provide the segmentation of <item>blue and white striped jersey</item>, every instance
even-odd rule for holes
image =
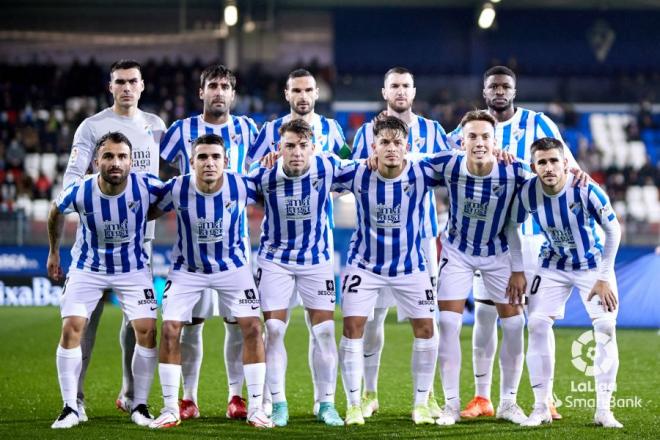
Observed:
[[[126,189],[119,195],[109,196],[102,193],[98,184],[99,173],[86,176],[82,180],[72,183],[61,192],[55,202],[59,211],[65,214],[76,212],[81,216],[75,243],[71,251],[72,261],[70,268],[107,274],[126,273],[147,267],[148,256],[143,247],[143,242],[146,231],[147,213],[150,205],[157,203],[162,194],[164,184],[152,174],[131,172],[128,177]]]
[[[253,186],[248,178],[237,173],[225,171],[221,188],[215,194],[206,194],[197,189],[194,176],[190,174],[173,178],[165,184],[162,199],[158,204],[159,208],[165,211],[176,210],[178,237],[172,252],[172,270],[181,270],[209,274],[240,267],[247,263],[245,242],[242,238],[241,230],[247,203],[255,203],[256,195]]]
[[[426,270],[426,259],[421,246],[421,231],[424,219],[424,204],[429,192],[442,182],[430,178],[419,162],[407,161],[404,170],[397,178],[391,179],[384,178],[376,171],[371,171],[364,165],[359,165],[352,171],[342,177],[341,187],[351,191],[355,195],[357,207],[357,225],[352,237],[348,252],[348,264],[385,276],[392,277]]]
[[[446,133],[444,129],[439,122],[424,118],[416,115],[413,123],[409,128],[408,142],[412,153],[431,154],[450,149]],[[364,159],[370,156],[373,151],[373,123],[369,122],[362,125],[356,133],[353,144],[352,159]],[[436,237],[439,232],[435,196],[431,191],[424,207],[424,219],[422,233],[423,238]]]
[[[200,115],[175,121],[167,131],[160,144],[160,157],[168,163],[175,163],[182,175],[191,173],[189,161],[192,143],[202,134],[216,134],[223,138],[225,145],[228,161],[228,169],[243,174],[247,170],[246,159],[249,148],[255,141],[258,133],[256,125],[253,120],[246,116],[240,116],[230,115],[230,119],[224,124],[218,125],[206,123]]]
[[[310,170],[300,177],[287,177],[282,168],[282,159],[278,160],[275,167],[269,169],[262,167],[254,169],[250,174],[258,192],[264,195],[265,214],[262,225],[262,234],[258,254],[263,258],[285,264],[313,265],[330,261],[333,250],[330,245],[331,241],[330,233],[331,200],[330,192],[339,188],[335,187],[344,180],[344,175],[350,172],[358,165],[354,162],[342,161],[330,155],[316,155],[311,158]]]
[[[603,241],[597,232],[596,223],[607,229],[609,224],[618,223],[607,195],[597,185],[590,183],[585,187],[573,186],[575,176],[569,172],[563,191],[551,197],[544,192],[539,178],[535,176],[523,185],[512,210],[512,218],[521,224],[530,214],[541,227],[547,242],[542,246],[539,261],[542,267],[566,271],[597,268],[604,250]]]
[[[564,154],[569,163],[569,167],[579,167],[569,148],[565,145],[558,128],[552,120],[542,113],[520,107],[517,107],[512,118],[504,122],[497,122],[495,134],[498,149],[512,153],[518,159],[531,166],[531,146],[533,142],[541,138],[550,137],[560,140],[564,145]],[[460,126],[449,134],[449,143],[456,148],[461,147],[462,130]],[[540,234],[540,227],[530,220],[523,225],[523,235],[535,235]]]
[[[467,157],[456,149],[448,152],[442,152],[422,161],[422,164],[433,170],[432,176],[438,179],[442,178],[449,194],[449,219],[443,234],[446,241],[467,255],[480,256],[498,255],[508,251],[508,245],[505,233],[509,213],[515,196],[520,187],[531,174],[528,167],[517,161],[508,166],[502,163],[495,163],[490,174],[486,176],[471,175],[467,167]]]
[[[316,148],[316,153],[329,152],[339,155],[341,150],[346,143],[342,129],[338,122],[332,119],[316,114],[311,125],[313,130],[313,142]],[[282,124],[291,120],[291,114],[288,114],[283,117],[265,123],[262,127],[255,142],[251,146],[247,158],[248,164],[259,160],[267,154],[271,152],[277,151],[277,144],[280,140],[280,136],[278,131]]]

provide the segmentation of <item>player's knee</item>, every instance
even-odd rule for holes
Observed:
[[[502,325],[504,331],[508,331],[513,333],[522,332],[524,331],[525,319],[523,314],[519,314],[507,318],[500,321]]]
[[[325,321],[320,323],[313,326],[312,329],[313,334],[317,340],[322,343],[330,340],[334,340],[334,321]]]
[[[155,320],[148,320],[148,322],[141,322],[134,325],[135,334],[138,345],[145,347],[151,347],[155,345],[156,337],[156,331]]]
[[[286,328],[286,323],[278,319],[267,319],[265,323],[268,341],[272,341],[283,340]]]
[[[551,331],[554,321],[550,318],[545,316],[535,315],[531,315],[528,320],[528,329],[529,337],[532,338],[544,337]],[[530,343],[530,348],[532,345]]]
[[[593,321],[593,325],[595,333],[600,333],[605,335],[609,338],[613,338],[615,333],[616,323],[615,319],[607,318],[598,318]]]
[[[162,326],[162,333],[161,337],[164,343],[169,345],[179,340],[182,329],[182,325],[180,322],[172,321],[163,321]]]
[[[257,339],[261,338],[261,333],[262,329],[260,321],[258,318],[254,318],[247,321],[241,326],[241,330],[243,335],[244,340],[248,341]]]

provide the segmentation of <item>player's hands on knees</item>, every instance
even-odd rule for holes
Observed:
[[[526,278],[524,272],[512,272],[508,284],[505,295],[509,298],[509,303],[512,305],[522,305],[527,283]]]
[[[58,281],[63,278],[63,271],[60,265],[60,257],[59,253],[49,252],[47,262],[47,269],[48,275],[52,280]]]
[[[508,152],[497,148],[493,150],[493,154],[497,159],[499,162],[503,162],[506,165],[510,165],[514,162],[516,161],[516,157],[512,154]]]
[[[570,172],[575,176],[573,183],[574,188],[577,186],[584,187],[588,184],[591,179],[589,174],[577,167],[572,167],[574,168],[570,168]]]
[[[260,165],[266,168],[271,169],[275,166],[276,162],[280,156],[280,152],[278,151],[274,151],[276,152],[271,152],[265,155],[260,161]]]
[[[364,163],[370,171],[374,171],[378,169],[378,159],[376,155],[373,155],[365,159],[365,163]]]
[[[598,295],[601,301],[604,310],[608,312],[613,312],[618,307],[618,302],[616,297],[611,289],[608,281],[598,280],[595,284],[588,296],[587,301],[591,301],[594,296]]]

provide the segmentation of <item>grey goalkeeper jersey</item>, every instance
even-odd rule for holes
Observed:
[[[121,116],[115,113],[110,107],[84,120],[77,129],[75,134],[68,164],[63,179],[63,184],[65,188],[72,183],[78,181],[83,178],[91,167],[93,172],[97,171],[93,163],[94,148],[98,139],[105,134],[112,131],[118,131],[124,134],[132,143],[132,172],[145,172],[158,175],[159,167],[159,148],[160,140],[166,129],[164,122],[159,116],[139,110],[131,117]],[[154,221],[148,223],[145,239],[154,239]]]

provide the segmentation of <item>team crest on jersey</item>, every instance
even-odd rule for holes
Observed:
[[[285,201],[286,219],[291,220],[311,219],[311,196],[307,196],[302,198],[295,196],[289,196],[285,197]]]
[[[236,201],[235,201],[229,200],[231,201],[227,201],[224,205],[225,210],[229,212],[232,215],[237,208],[237,204]]]
[[[221,241],[223,236],[223,226],[222,217],[214,221],[213,219],[199,218],[196,223],[196,230],[198,238],[198,242],[205,243]]]
[[[511,143],[517,143],[524,137],[525,133],[525,129],[521,129],[520,128],[512,130],[511,137]]]
[[[583,209],[582,203],[579,201],[574,201],[576,202],[572,202],[569,206],[569,209],[574,215],[579,216]]]
[[[472,218],[479,220],[486,220],[487,216],[488,208],[488,202],[482,203],[478,201],[470,199],[465,199],[463,206],[463,215],[467,217]]]
[[[415,148],[419,151],[423,149],[425,145],[426,141],[424,138],[420,137],[419,137],[414,140],[414,144]]]
[[[149,136],[153,136],[152,124],[146,124],[144,128],[147,133]]]
[[[116,244],[125,243],[130,241],[129,232],[128,219],[126,219],[120,223],[117,223],[110,220],[104,221],[103,226],[103,238],[106,243],[112,243]]]
[[[311,186],[317,191],[319,191],[322,183],[324,182],[320,179],[316,179],[312,182]]]
[[[552,227],[548,227],[548,234],[553,244],[559,247],[568,248],[577,248],[576,243],[572,231],[568,228],[563,229]]]
[[[130,202],[127,204],[129,210],[134,213],[137,213],[140,208],[141,204],[140,200],[134,200]]]
[[[414,187],[412,184],[406,183],[403,187],[403,192],[406,196],[410,197],[412,194]]]
[[[495,196],[499,198],[500,197],[504,194],[505,188],[503,185],[495,184],[492,187],[492,192]]]
[[[325,135],[318,135],[320,136],[315,136],[315,142],[314,142],[319,149],[320,150],[324,149],[323,148],[327,143],[328,137]]]
[[[376,204],[376,223],[378,227],[393,228],[401,226],[401,203],[394,206],[389,206],[385,204]]]
[[[237,145],[241,144],[242,140],[242,135],[240,134],[233,134],[235,135],[231,136],[231,143]]]

